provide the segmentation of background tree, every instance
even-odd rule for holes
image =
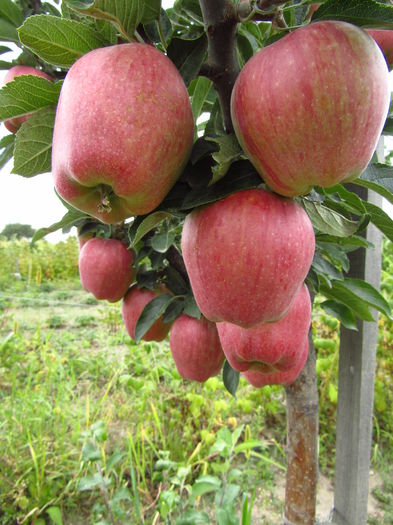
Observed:
[[[0,235],[4,236],[9,239],[13,237],[30,239],[34,236],[35,230],[30,225],[26,224],[12,223],[14,224],[7,224],[2,231]]]

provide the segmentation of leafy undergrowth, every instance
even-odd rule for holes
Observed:
[[[176,370],[167,344],[142,343],[136,346],[125,333],[118,305],[99,303],[71,280],[54,283],[48,280],[38,283],[24,279],[9,281],[0,294],[0,524],[5,525],[17,523],[52,524],[160,523],[177,524],[198,523],[243,524],[261,522],[270,524],[265,514],[280,516],[283,503],[277,499],[277,480],[282,478],[285,468],[285,447],[286,431],[284,390],[280,387],[252,388],[242,379],[236,400],[226,392],[219,377],[209,379],[203,386],[181,380]],[[392,489],[387,465],[392,462],[393,426],[390,411],[393,401],[392,322],[381,317],[375,397],[375,426],[372,464],[381,474],[384,482],[373,492],[384,512],[384,523],[392,523]],[[321,411],[320,420],[320,460],[323,473],[332,476],[334,466],[339,328],[337,321],[316,309],[313,320],[314,339],[318,354],[318,375]],[[393,251],[390,243],[385,245],[383,292],[388,300],[392,300]]]

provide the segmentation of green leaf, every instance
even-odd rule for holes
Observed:
[[[236,516],[235,509],[231,508],[216,508],[216,515],[217,525],[237,525],[238,523],[238,519]],[[240,491],[240,486],[239,489]],[[233,506],[233,501],[232,504]]]
[[[53,507],[47,507],[46,512],[49,516],[51,520],[54,525],[63,525],[63,523],[61,511],[59,507],[51,506]]]
[[[322,255],[330,260],[334,266],[340,268],[346,272],[348,272],[349,268],[349,261],[348,256],[344,249],[338,243],[334,242],[325,242],[317,240],[316,250],[320,251]]]
[[[238,387],[240,374],[231,367],[227,360],[225,361],[223,369],[223,379],[224,385],[230,394],[234,397],[236,397],[236,392]]]
[[[323,257],[316,251],[313,259],[312,266],[314,270],[318,275],[320,274],[327,277],[329,279],[343,280],[343,276],[341,272],[332,264]]]
[[[150,241],[152,248],[156,251],[160,253],[166,253],[170,246],[174,243],[176,236],[175,232],[168,229],[167,230],[156,234],[152,237]]]
[[[164,323],[170,324],[182,314],[184,305],[184,301],[181,297],[171,303],[163,314],[162,319]]]
[[[51,107],[38,111],[25,122],[18,131],[16,135],[14,154],[14,165],[12,173],[27,177],[31,177],[41,173],[47,173],[51,171],[51,159],[52,139],[55,115],[56,110]]]
[[[392,318],[392,314],[391,309],[388,302],[384,298],[372,285],[365,281],[361,279],[350,278],[346,278],[342,285],[362,299],[365,302],[369,305],[375,308],[385,315],[389,318]]]
[[[102,460],[102,454],[100,449],[93,442],[89,441],[84,444],[84,445],[82,449],[82,457],[83,461],[93,461]]]
[[[232,164],[225,177],[220,180],[216,184],[212,185],[207,188],[199,188],[189,191],[178,208],[185,210],[211,203],[221,199],[240,190],[255,188],[261,185],[262,181],[260,177],[256,172],[254,167],[247,161],[240,161]]]
[[[364,202],[365,207],[368,214],[370,215],[371,221],[387,238],[393,241],[393,221],[388,214],[384,212],[381,208],[369,202]]]
[[[234,450],[235,454],[237,454],[241,452],[245,452],[251,450],[255,448],[264,448],[265,445],[259,440],[253,439],[255,440],[248,440],[236,446]]]
[[[62,82],[58,82],[54,83],[43,78],[31,75],[23,75],[17,77],[12,81],[3,86],[0,91],[0,120],[4,120],[10,118],[30,114],[47,106],[56,104],[60,93]]]
[[[164,9],[160,9],[160,15],[159,20],[155,20],[151,22],[144,25],[144,29],[147,35],[151,41],[162,46],[166,49],[170,40],[171,40],[173,34],[173,30],[172,25],[167,13]]]
[[[232,163],[242,158],[243,152],[237,139],[235,134],[227,134],[216,137],[206,137],[206,140],[218,144],[219,150],[211,155],[217,164],[212,168],[213,176],[210,184],[213,184],[224,177]]]
[[[8,62],[0,60],[0,70],[9,70],[12,66],[13,68],[13,63]]]
[[[168,212],[160,211],[149,214],[151,215],[142,218],[141,222],[137,220],[131,225],[129,232],[129,238],[132,245],[134,246],[150,231],[166,219],[171,218],[172,214]]]
[[[393,29],[393,9],[389,6],[373,0],[329,0],[322,4],[312,17],[312,21],[323,20],[340,20],[360,26],[386,28]]]
[[[19,39],[17,30],[15,26],[6,20],[2,18],[0,18],[0,41],[7,41],[17,43],[19,43]]]
[[[121,486],[115,491],[111,500],[112,502],[125,501],[132,501],[131,495],[129,490],[125,486]]]
[[[24,19],[22,11],[16,3],[11,0],[1,0],[0,7],[0,18],[4,19],[16,27],[22,24]]]
[[[107,478],[104,478],[101,474],[97,473],[92,476],[87,476],[80,479],[77,488],[78,491],[89,491],[99,487],[107,487],[111,484],[111,480]]]
[[[358,227],[358,223],[350,220],[346,218],[342,215],[328,208],[319,202],[311,201],[307,199],[302,199],[302,203],[314,227],[318,230],[323,233],[340,237],[346,237],[351,235],[357,231]]]
[[[205,494],[218,491],[221,487],[221,481],[218,477],[210,475],[201,475],[195,482],[192,487],[191,497],[195,499]]]
[[[159,18],[161,4],[161,0],[67,0],[67,4],[72,8],[83,14],[112,22],[123,36],[128,40],[132,40],[137,27],[140,23],[149,23]]]
[[[357,216],[366,214],[366,210],[362,199],[355,193],[349,190],[341,184],[337,184],[328,189],[324,190],[325,196],[324,204],[331,209],[343,213],[347,212],[356,214]],[[338,195],[339,199],[336,199]]]
[[[369,309],[370,306],[375,308],[391,319],[391,310],[388,303],[374,287],[368,283],[360,279],[347,278],[343,281],[332,281],[332,288],[327,288],[321,285],[321,292],[328,299],[332,299],[347,306],[351,310],[361,319],[367,321],[375,321]]]
[[[190,85],[190,92],[192,88],[192,91],[191,102],[194,119],[195,124],[201,114],[206,100],[208,96],[212,86],[212,82],[205,77],[198,77],[197,79],[192,81],[192,87]],[[195,137],[196,135],[196,126],[195,128]]]
[[[118,448],[116,448],[112,455],[107,458],[106,465],[106,472],[110,472],[115,466],[127,456],[127,453],[124,451],[122,451]]]
[[[168,9],[168,14],[179,38],[185,40],[194,40],[200,38],[201,36],[205,32],[203,19],[199,0],[176,0],[172,9]]]
[[[382,133],[382,135],[393,135],[393,119],[391,116],[386,119]]]
[[[187,509],[180,518],[177,518],[176,525],[209,525],[211,522],[209,517],[206,513],[202,511],[198,511],[195,509]]]
[[[328,300],[321,303],[321,307],[330,315],[336,318],[340,321],[342,325],[349,329],[357,331],[357,326],[355,317],[350,309],[345,305],[332,300]]]
[[[146,24],[154,21],[159,19],[161,7],[161,0],[144,0],[144,5],[143,16],[141,22],[141,23]]]
[[[198,318],[196,319],[201,319],[202,314],[201,313],[193,295],[191,294],[190,294],[185,297],[184,302],[184,313],[191,317]]]
[[[157,296],[145,306],[136,324],[135,329],[135,341],[138,343],[146,332],[147,332],[157,319],[158,319],[163,315],[165,311],[172,302],[177,299],[177,296],[173,296],[168,294],[161,294]]]
[[[216,494],[215,500],[217,507],[220,505],[221,509],[225,509],[228,513],[229,520],[231,520],[227,522],[233,525],[238,525],[238,521],[237,517],[235,513],[236,499],[238,498],[240,491],[240,485],[236,484],[228,483],[227,484],[221,494]]]
[[[41,239],[47,235],[61,229],[63,229],[74,225],[81,221],[91,218],[84,213],[78,210],[74,209],[70,209],[63,217],[61,220],[48,227],[37,230],[34,235],[32,239],[31,244],[32,245],[37,241]],[[40,206],[41,202],[36,205]]]
[[[0,169],[11,159],[13,155],[15,139],[15,134],[10,134],[12,135],[7,135],[0,140]]]
[[[105,42],[104,38],[90,27],[83,23],[48,15],[37,15],[27,18],[18,31],[21,42],[35,54],[48,63],[59,67],[66,68],[70,67],[77,59],[91,50],[104,46]]]
[[[197,77],[201,67],[205,60],[207,52],[207,37],[204,35],[196,40],[190,40],[188,41],[177,38],[173,38],[167,50],[168,55],[179,71],[187,87],[193,79]]]
[[[12,49],[10,47],[4,46],[0,46],[0,55],[5,53],[12,52]]]
[[[189,289],[185,281],[182,276],[174,267],[169,265],[165,269],[165,283],[171,291],[172,291],[177,295],[183,295],[188,293]]]
[[[358,298],[356,294],[349,290],[339,281],[333,281],[331,289],[330,287],[321,286],[320,291],[327,299],[331,299],[348,307],[359,319],[372,322],[375,321],[366,303],[362,300]]]
[[[360,177],[355,180],[354,183],[372,190],[386,198],[389,202],[393,203],[393,167],[385,164],[370,164]]]

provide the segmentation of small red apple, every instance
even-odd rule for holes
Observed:
[[[381,133],[388,112],[390,96],[388,71],[382,53],[371,37],[359,28],[341,21],[324,21],[309,24],[296,30],[274,43],[262,49],[248,61],[238,76],[232,94],[231,105],[232,119],[238,140],[259,173],[272,190],[284,196],[294,196],[308,193],[313,186],[330,187],[340,182],[348,182],[358,177],[369,163]]]
[[[38,76],[46,79],[50,81],[53,79],[44,72],[29,66],[15,66],[10,68],[4,78],[3,85],[4,85],[11,81],[16,77],[24,75],[29,75]],[[16,133],[20,127],[32,114],[28,114],[10,119],[4,121],[5,126],[11,133]]]
[[[303,368],[307,360],[309,343],[307,338],[303,343],[300,350],[299,359],[293,367],[293,368],[283,371],[274,371],[268,370],[265,372],[254,370],[250,370],[242,373],[242,374],[250,384],[256,387],[262,387],[268,385],[278,384],[287,385],[291,384],[296,380]]]
[[[373,38],[380,48],[384,56],[390,71],[393,67],[393,30],[385,29],[365,29],[366,32]]]
[[[157,296],[159,292],[152,291],[147,289],[134,286],[128,292],[124,298],[122,304],[122,316],[127,332],[132,339],[135,340],[135,326],[145,306]],[[144,335],[142,339],[146,341],[156,341],[158,342],[164,340],[168,333],[172,324],[163,322],[161,317],[154,322],[154,323]]]
[[[292,200],[282,198],[262,189],[252,189],[235,193],[219,201],[195,210],[185,218],[182,236],[182,252],[196,302],[205,317],[214,322],[225,321],[249,328],[262,322],[277,321],[287,313],[309,270],[314,255],[315,239],[312,224],[302,207]]]
[[[201,382],[205,381],[219,372],[225,359],[221,346],[215,324],[203,318],[199,320],[184,314],[177,318],[171,329],[170,336],[170,349],[178,371],[183,378]]]
[[[52,155],[52,170],[57,191],[62,198],[76,208],[86,212],[105,223],[119,222],[130,216],[147,214],[160,204],[180,175],[192,149],[194,126],[192,112],[187,89],[177,69],[166,55],[148,44],[131,43],[100,48],[87,53],[74,63],[66,76],[61,92],[55,120]]]
[[[83,245],[79,255],[79,270],[81,282],[83,287],[94,295],[98,299],[105,299],[111,302],[115,302],[121,299],[126,293],[135,276],[135,271],[132,266],[134,258],[132,252],[128,250],[124,243],[115,239],[107,239],[96,237],[88,240]]]
[[[217,327],[222,347],[225,355],[232,368],[241,372],[250,371],[257,371],[265,374],[278,373],[286,373],[295,367],[302,356],[304,342],[307,338],[311,320],[311,299],[307,288],[304,284],[300,289],[287,315],[277,322],[269,323],[262,323],[252,328],[246,329],[230,323],[218,323]]]

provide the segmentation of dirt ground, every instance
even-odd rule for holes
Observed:
[[[273,499],[270,491],[262,491],[257,495],[253,510],[253,518],[255,522],[261,525],[282,525],[282,505],[279,503],[284,501],[285,495],[285,477],[277,473]],[[319,477],[317,499],[317,517],[319,525],[323,525],[329,523],[329,517],[333,507],[334,495],[334,487],[332,481],[326,477],[320,474]],[[371,471],[369,485],[368,516],[383,519],[383,511],[379,508],[377,500],[373,497],[372,492],[376,486],[381,486],[382,482],[379,476],[375,473]]]

